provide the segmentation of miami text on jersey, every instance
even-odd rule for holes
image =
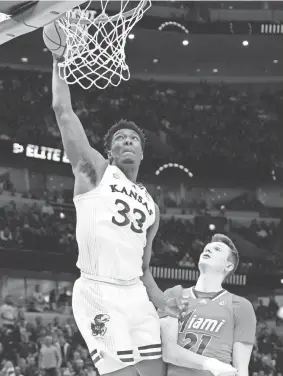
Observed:
[[[195,313],[196,309],[192,311],[188,312],[181,322],[180,323],[180,328],[179,332],[182,333],[190,329],[195,329],[212,333],[218,333],[221,328],[225,323],[225,320],[220,320],[208,318],[204,318],[199,316]]]
[[[144,199],[142,196],[138,195],[138,193],[134,191],[130,190],[126,191],[128,190],[123,186],[120,190],[116,183],[115,185],[110,185],[110,187],[112,192],[121,193],[126,195],[129,197],[131,197],[140,203],[146,208],[149,215],[152,215],[153,213],[152,209],[148,208],[148,204]]]

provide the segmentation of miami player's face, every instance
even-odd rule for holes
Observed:
[[[139,135],[134,131],[130,129],[121,129],[114,134],[112,139],[111,156],[115,165],[119,166],[120,165],[127,165],[125,164],[134,165],[139,165],[143,157],[141,141]]]
[[[204,249],[200,257],[199,262],[199,267],[205,270],[209,270],[215,272],[227,272],[227,268],[231,264],[228,260],[231,251],[229,247],[225,244],[221,242],[213,242],[207,244]]]

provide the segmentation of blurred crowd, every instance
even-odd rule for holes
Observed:
[[[28,318],[24,308],[14,304],[12,296],[6,296],[5,300],[0,307],[0,376],[99,376],[93,364],[85,344],[71,316],[67,319],[60,316],[53,316],[48,323],[39,314],[33,319]],[[281,323],[277,317],[278,305],[273,296],[271,297],[267,306],[261,300],[257,303],[256,314],[258,320],[256,342],[251,358],[249,375],[257,376],[282,376],[283,370],[283,337],[276,331]]]
[[[154,265],[175,267],[179,266],[188,267],[195,267],[198,263],[198,258],[205,245],[210,239],[215,230],[226,233],[231,236],[232,232],[242,234],[255,243],[268,245],[270,256],[278,249],[274,245],[281,227],[272,222],[268,224],[263,221],[259,222],[252,220],[249,227],[234,226],[233,221],[224,217],[212,217],[209,212],[204,211],[199,215],[195,215],[193,219],[172,217],[161,218],[160,227],[153,248],[152,262]],[[71,253],[77,252],[77,245],[75,235],[75,214],[74,210],[62,212],[61,207],[56,207],[46,200],[42,206],[35,201],[31,206],[25,203],[18,205],[12,200],[0,208],[0,249],[21,249],[50,252]],[[278,257],[273,260],[262,259],[262,266],[265,271],[278,271],[282,264],[282,250]],[[245,257],[244,248],[241,255],[242,260],[237,271],[246,273],[252,266],[252,258]],[[254,264],[258,270],[261,264],[257,258]]]
[[[51,204],[47,201],[40,207],[36,202],[32,205],[24,204],[18,209],[14,201],[10,201],[10,203],[0,208],[0,246],[6,248],[17,248],[46,251],[71,252],[76,249],[75,232],[75,217],[74,212],[65,214],[56,212]]]
[[[151,156],[151,162],[174,153],[174,161],[192,165],[201,162],[210,166],[213,162],[218,163],[219,169],[224,163],[235,162],[239,166],[251,167],[256,165],[269,166],[282,162],[282,146],[283,137],[281,124],[283,119],[282,105],[283,91],[281,86],[263,87],[257,85],[237,86],[222,84],[170,84],[132,80],[117,87],[104,90],[90,90],[86,92],[72,87],[72,100],[75,112],[79,115],[91,144],[99,150],[103,150],[103,137],[107,129],[113,122],[125,117],[133,121],[146,130],[149,142],[149,152]],[[52,98],[50,74],[31,72],[20,72],[4,70],[0,74],[0,138],[16,140],[25,143],[32,143],[56,147],[62,147],[60,135],[51,106]]]
[[[256,343],[252,353],[249,370],[249,374],[255,376],[255,375],[262,376],[270,375],[275,376],[282,376],[283,372],[283,337],[278,332],[278,326],[282,325],[282,320],[278,318],[277,314],[279,306],[274,297],[270,296],[266,305],[262,299],[258,299],[254,304],[257,321]]]
[[[87,349],[85,343],[76,326],[73,319],[69,318],[64,320],[54,317],[52,322],[44,323],[41,316],[37,316],[34,322],[29,321],[26,317],[23,309],[14,306],[12,296],[7,296],[3,305],[0,306],[0,376],[98,376],[98,373],[94,366]]]

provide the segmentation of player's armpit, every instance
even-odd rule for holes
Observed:
[[[182,367],[189,368],[204,370],[204,363],[210,358],[200,355],[196,354],[178,345],[178,319],[171,317],[165,317],[160,320],[161,324],[161,332],[162,346],[163,360],[167,363]]]
[[[238,371],[237,376],[249,376],[249,372],[248,371],[250,359],[253,347],[253,344],[240,342],[235,342],[233,345],[233,351],[232,355],[233,361],[233,366],[238,369]]]

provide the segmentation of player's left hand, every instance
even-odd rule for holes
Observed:
[[[179,297],[168,298],[166,306],[165,311],[168,315],[179,319],[185,316],[189,308],[189,302],[182,302],[181,297]]]
[[[170,294],[164,296],[165,299],[164,302],[163,308],[160,308],[159,311],[160,317],[165,316],[170,316],[179,319],[185,316],[189,308],[189,304],[188,300],[184,300],[182,292],[183,291],[182,286],[178,285],[171,289],[169,289]]]
[[[164,309],[164,312],[168,315],[175,318],[179,318],[181,312],[180,305],[177,300],[177,298],[173,297],[175,298],[170,298],[166,301],[166,305]]]

